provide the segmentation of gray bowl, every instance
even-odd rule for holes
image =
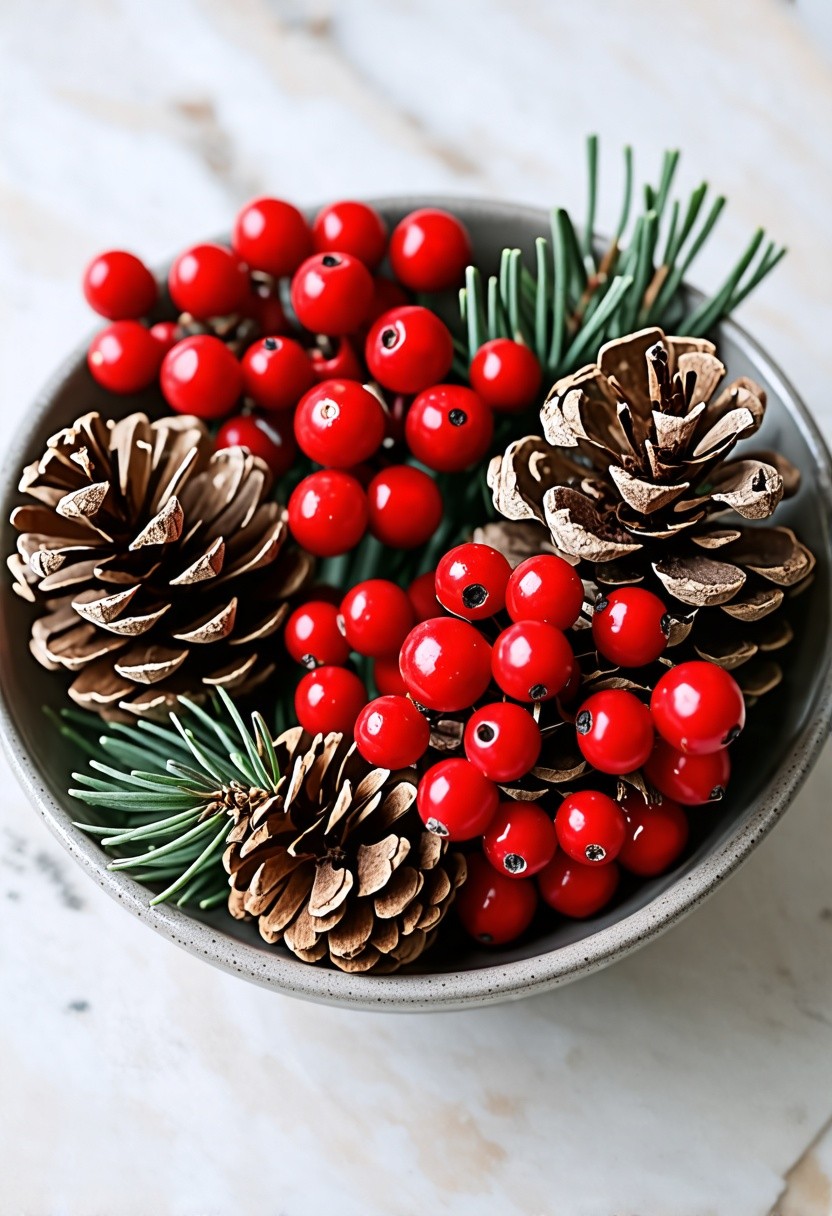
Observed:
[[[832,716],[832,643],[830,639],[830,511],[832,507],[832,462],[818,428],[788,382],[753,340],[736,323],[726,322],[718,335],[720,352],[731,376],[748,375],[765,385],[770,404],[758,444],[783,451],[800,469],[804,477],[799,494],[782,508],[777,519],[794,527],[819,558],[814,585],[793,607],[796,638],[788,653],[788,673],[773,702],[751,715],[728,796],[720,807],[696,811],[695,845],[675,871],[624,891],[615,906],[588,922],[558,922],[513,948],[488,951],[456,939],[426,957],[422,969],[390,977],[347,975],[307,965],[261,942],[254,929],[217,912],[202,917],[168,906],[149,908],[147,890],[123,874],[110,872],[102,849],[71,824],[80,812],[65,793],[69,773],[79,760],[46,722],[41,707],[62,705],[62,680],[40,669],[26,647],[31,610],[12,593],[8,577],[0,585],[0,729],[13,769],[40,815],[67,850],[101,887],[163,936],[219,967],[277,991],[321,1002],[366,1009],[439,1010],[515,999],[578,979],[628,954],[672,925],[710,894],[742,862],[788,808],[820,751]],[[83,348],[71,356],[46,386],[8,448],[2,471],[3,554],[11,552],[16,539],[8,523],[21,467],[36,456],[52,433],[92,407],[113,414],[113,398],[98,390],[87,373]],[[491,270],[503,245],[518,245],[531,252],[535,236],[547,230],[548,217],[542,210],[504,204],[454,199],[396,198],[375,202],[391,222],[413,208],[430,204],[451,207],[470,227],[479,264]],[[122,413],[150,404],[139,395],[116,403]]]

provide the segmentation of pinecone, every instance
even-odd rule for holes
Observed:
[[[269,943],[282,942],[296,957],[309,962],[327,961],[345,972],[390,972],[418,958],[429,945],[467,871],[463,855],[448,850],[447,842],[425,830],[415,810],[415,770],[394,773],[367,765],[351,741],[339,734],[311,737],[295,726],[274,742],[281,777],[275,795],[256,809],[239,808],[224,859],[232,887],[228,908],[236,918],[257,917],[260,934]]]
[[[272,638],[288,610],[287,598],[305,584],[313,561],[304,551],[283,548],[288,535],[284,508],[267,498],[272,480],[264,463],[239,447],[215,452],[207,427],[194,417],[167,417],[152,423],[140,412],[114,423],[90,412],[51,438],[42,457],[24,469],[19,490],[38,502],[16,508],[11,522],[21,534],[9,563],[18,593],[45,610],[32,626],[31,650],[42,666],[75,674],[69,695],[80,705],[110,718],[149,714],[171,706],[180,694],[200,697],[220,686],[243,695],[274,671]]]

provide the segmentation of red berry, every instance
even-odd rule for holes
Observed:
[[[168,277],[168,288],[172,299],[179,312],[187,312],[198,318],[207,318],[235,313],[245,308],[249,295],[249,280],[246,268],[232,251],[220,245],[207,243],[191,247],[178,256],[172,264]]]
[[[408,295],[398,283],[382,275],[376,275],[374,279],[374,295],[364,323],[368,327],[374,323],[382,314],[408,304],[410,299]]]
[[[380,263],[386,252],[388,232],[385,222],[379,213],[366,203],[354,201],[339,201],[331,204],[320,211],[315,219],[312,230],[314,245],[317,252],[333,252],[349,254],[357,258],[372,270]]]
[[[402,643],[414,624],[414,614],[406,592],[395,583],[382,579],[371,579],[359,583],[346,594],[340,608],[343,630],[350,646],[360,654],[374,658],[399,652]]]
[[[286,202],[273,198],[261,197],[252,200],[238,212],[233,229],[232,244],[236,253],[251,269],[261,271],[278,278],[293,274],[302,261],[312,252],[312,235],[308,223],[298,209]]]
[[[638,791],[628,790],[619,801],[627,822],[627,839],[618,856],[618,862],[629,871],[643,877],[655,876],[668,870],[681,854],[687,844],[689,829],[687,817],[678,803],[663,797],[657,803],[649,804]]]
[[[538,398],[543,373],[535,355],[526,345],[507,338],[498,338],[485,343],[476,353],[470,365],[469,377],[471,386],[494,411],[505,413],[520,412],[530,407]]]
[[[269,336],[253,343],[246,351],[242,359],[244,389],[259,408],[270,411],[292,410],[315,382],[315,376],[307,354],[301,345],[289,338]]]
[[[159,342],[162,348],[163,354],[166,354],[176,343],[179,339],[180,330],[177,323],[173,321],[163,321],[153,324],[150,328],[150,332],[155,339]]]
[[[483,837],[483,850],[486,858],[498,872],[513,878],[530,877],[548,865],[554,855],[558,843],[554,823],[539,804],[522,801],[501,802]]]
[[[365,358],[372,376],[384,387],[394,392],[406,394],[415,394],[442,381],[450,370],[453,359],[453,340],[449,330],[436,314],[422,306],[405,306],[387,312],[376,320],[367,337],[365,348]]]
[[[560,700],[565,704],[568,705],[577,698],[580,692],[582,679],[582,674],[580,666],[577,659],[573,657],[573,661],[568,681],[564,686],[558,695]]]
[[[246,314],[252,318],[257,324],[259,331],[267,335],[275,336],[288,333],[291,328],[286,317],[283,307],[278,297],[263,286],[250,292],[245,309]]]
[[[334,556],[346,552],[355,547],[366,531],[368,512],[366,495],[361,485],[353,476],[338,470],[320,470],[303,479],[291,494],[288,505],[289,527],[297,542],[311,553],[319,557]]]
[[[584,864],[599,865],[613,861],[621,851],[627,837],[627,822],[621,807],[607,795],[594,790],[583,790],[569,795],[563,800],[555,816],[555,825],[558,842],[565,853],[574,860]]]
[[[745,704],[739,685],[727,671],[713,663],[702,661],[688,661],[673,667],[662,676],[654,687],[650,706],[656,728],[662,737],[677,750],[694,755],[708,754],[729,745],[740,733],[745,723]]]
[[[496,946],[509,943],[523,934],[532,922],[537,906],[537,894],[534,883],[523,878],[515,879],[499,873],[480,855],[474,854],[467,857],[468,875],[456,898],[456,905],[460,921],[468,934],[482,944]]]
[[[294,275],[291,286],[292,306],[301,325],[311,332],[336,336],[352,332],[361,324],[370,306],[373,294],[373,278],[362,262],[348,254],[325,254],[314,255],[303,262]]]
[[[99,332],[93,339],[88,350],[87,359],[89,369],[95,381],[108,391],[119,394],[132,394],[149,387],[157,378],[165,349],[146,327],[136,320],[115,321]]]
[[[414,579],[410,585],[407,593],[413,607],[417,623],[435,618],[442,615],[442,607],[436,598],[435,591],[435,571],[428,571]]]
[[[240,363],[228,347],[217,337],[203,334],[189,337],[179,342],[166,354],[162,363],[160,379],[162,393],[170,406],[176,412],[194,415],[205,420],[216,419],[230,412],[242,393],[243,381]]]
[[[490,681],[491,648],[479,632],[469,623],[450,617],[438,617],[417,624],[409,633],[401,648],[400,670],[409,692],[418,703],[430,709],[446,712],[455,712],[470,707],[483,695]]]
[[[314,377],[319,382],[332,379],[364,381],[366,377],[366,372],[348,338],[340,337],[332,341],[324,338],[321,343],[310,350],[308,354]]]
[[[581,919],[594,915],[606,906],[614,896],[619,882],[620,872],[615,862],[601,866],[577,863],[562,851],[558,851],[551,862],[537,877],[537,884],[544,901],[556,911],[570,918]]]
[[[406,418],[405,433],[408,446],[415,457],[430,468],[437,471],[452,472],[461,471],[484,457],[490,445],[493,434],[493,416],[491,411],[473,391],[461,385],[438,385],[419,394],[412,404]]]
[[[546,623],[532,620],[517,622],[500,633],[494,645],[492,664],[494,678],[503,692],[516,700],[530,702],[547,700],[557,695],[566,685],[572,672],[574,658],[570,645],[561,631]]]
[[[410,549],[425,543],[435,532],[443,517],[443,502],[441,493],[435,479],[423,471],[408,465],[395,465],[384,469],[373,478],[368,487],[369,527],[372,534],[385,545],[400,549]]]
[[[339,666],[323,666],[305,674],[296,688],[294,703],[297,720],[302,727],[311,734],[336,732],[343,734],[351,734],[359,714],[367,701],[366,689],[360,677],[349,669]]]
[[[626,586],[615,590],[596,601],[592,621],[593,638],[598,651],[607,659],[621,667],[641,667],[656,661],[663,652],[667,643],[670,621],[664,603],[653,593],[640,587]]]
[[[359,715],[355,727],[355,741],[361,754],[368,763],[392,770],[406,768],[415,764],[424,754],[428,747],[430,738],[430,728],[426,718],[409,699],[403,696],[382,696],[366,705]]]
[[[580,613],[584,598],[583,585],[573,566],[558,556],[545,554],[531,557],[521,562],[511,573],[506,592],[506,608],[513,621],[541,620],[564,631],[572,626]]]
[[[297,608],[287,620],[284,633],[284,638],[287,651],[295,661],[310,669],[320,666],[340,666],[346,663],[351,650],[338,625],[338,608],[332,603],[321,600],[312,600]]]
[[[622,689],[606,689],[593,694],[582,705],[575,721],[578,745],[585,759],[598,771],[614,775],[629,773],[641,767],[651,754],[654,740],[654,730],[649,710],[633,693]]]
[[[385,418],[383,409],[377,397],[363,385],[351,380],[330,380],[311,388],[300,401],[294,417],[295,434],[299,447],[310,459],[328,467],[347,468],[363,461],[374,455],[380,446],[384,435]]]
[[[88,264],[83,277],[83,291],[88,304],[99,314],[111,320],[137,319],[150,313],[159,297],[156,281],[152,273],[141,260],[127,251],[114,250],[101,253]]]
[[[467,758],[491,780],[501,784],[518,780],[527,774],[537,762],[541,748],[541,733],[532,716],[526,709],[509,702],[496,702],[476,710],[465,725],[464,746]]]
[[[401,220],[391,235],[389,254],[392,268],[398,280],[413,291],[424,292],[436,292],[460,286],[466,268],[472,259],[471,241],[466,228],[455,216],[441,209],[427,208],[414,211]]]
[[[721,800],[727,787],[731,772],[728,750],[724,749],[703,755],[688,755],[676,750],[661,738],[657,742],[652,754],[644,766],[645,777],[659,792],[683,805],[695,806]]]
[[[372,667],[374,683],[380,695],[392,695],[403,696],[407,694],[407,689],[399,669],[399,657],[397,653],[393,655],[383,656],[375,660]]]
[[[435,582],[436,597],[449,612],[469,620],[485,620],[502,611],[505,605],[505,594],[511,568],[505,557],[495,549],[487,545],[474,543],[464,543],[448,551],[441,559],[436,569]]]
[[[220,427],[216,440],[217,449],[239,446],[247,448],[252,454],[264,460],[275,478],[283,476],[292,466],[296,453],[295,443],[291,430],[272,419],[254,414],[231,417]]]
[[[484,834],[496,811],[499,802],[497,787],[469,762],[460,758],[451,758],[439,762],[428,769],[420,780],[417,792],[417,810],[427,829],[435,834],[454,841],[468,840]]]

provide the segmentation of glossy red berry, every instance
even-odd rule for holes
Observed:
[[[395,583],[384,579],[371,579],[359,583],[348,592],[341,603],[341,627],[350,646],[360,654],[374,658],[397,653],[414,623],[413,609],[405,591]]]
[[[566,684],[572,672],[574,658],[570,645],[561,631],[543,621],[518,621],[501,632],[494,645],[492,664],[493,675],[499,687],[509,696],[519,701],[532,702],[548,700],[557,695]]]
[[[338,625],[338,608],[332,603],[322,600],[312,600],[296,609],[287,620],[284,632],[284,639],[287,651],[294,660],[310,670],[320,666],[340,666],[346,663],[351,650]]]
[[[454,841],[464,841],[482,835],[486,830],[497,809],[499,799],[497,787],[469,762],[460,758],[451,758],[439,762],[427,770],[421,779],[417,791],[417,810],[427,829],[435,834]]]
[[[407,695],[407,689],[399,669],[399,657],[397,653],[392,655],[382,656],[374,661],[372,667],[374,684],[380,695],[392,695],[403,696]]]
[[[542,377],[540,363],[528,346],[507,338],[497,338],[486,343],[478,349],[471,362],[469,376],[471,386],[495,412],[508,413],[517,413],[529,408],[538,398]]]
[[[724,795],[729,781],[731,768],[728,750],[724,748],[718,751],[702,755],[687,755],[675,749],[659,737],[652,754],[644,766],[644,773],[648,781],[665,796],[684,805],[694,806],[720,801]]]
[[[306,352],[300,344],[290,338],[268,336],[254,343],[247,349],[241,361],[245,392],[259,408],[269,411],[281,411],[294,409],[302,397],[315,384],[315,374]]]
[[[388,232],[386,223],[375,209],[364,202],[343,200],[326,206],[318,213],[312,228],[314,245],[317,252],[332,252],[349,254],[357,258],[372,270],[380,263],[386,252]]]
[[[505,607],[505,594],[511,568],[505,557],[491,546],[471,542],[456,546],[443,555],[436,569],[435,580],[436,597],[449,612],[468,620],[476,621],[489,619]]]
[[[684,851],[688,840],[689,828],[687,817],[679,804],[668,798],[661,797],[657,803],[650,804],[636,790],[628,790],[619,802],[627,822],[627,837],[618,857],[619,864],[632,873],[645,877],[658,875],[668,870]]]
[[[319,343],[308,352],[308,356],[315,380],[319,382],[332,379],[366,381],[366,372],[350,340],[344,337],[329,339],[324,337],[319,339]]]
[[[174,321],[164,321],[153,324],[150,328],[150,334],[160,343],[164,355],[176,344],[180,337],[180,332],[178,324]]]
[[[392,770],[406,768],[415,764],[424,754],[428,747],[430,738],[430,728],[426,718],[409,699],[403,696],[382,696],[366,705],[359,715],[355,727],[355,741],[361,754],[368,763]]]
[[[573,655],[573,660],[568,680],[558,695],[559,699],[564,705],[569,705],[576,700],[580,693],[582,678],[582,674],[580,666],[577,659]]]
[[[216,336],[202,334],[185,338],[169,350],[162,363],[160,378],[161,390],[170,407],[177,412],[194,415],[205,420],[217,419],[230,412],[241,395],[243,385],[242,370],[239,362],[229,348]]]
[[[574,919],[583,919],[594,915],[605,907],[614,897],[620,878],[620,870],[615,862],[603,865],[582,864],[573,860],[563,851],[559,849],[550,863],[537,877],[537,884],[541,895],[546,904],[561,914]]]
[[[249,296],[249,282],[247,270],[234,252],[218,244],[206,243],[191,247],[178,256],[172,264],[168,277],[168,289],[176,308],[181,312],[187,312],[198,318],[222,316],[240,311],[245,307]]]
[[[641,767],[651,754],[654,741],[654,731],[649,709],[631,692],[620,689],[606,689],[593,694],[582,704],[575,721],[578,745],[584,757],[592,767],[607,774],[618,775],[629,773]]]
[[[336,732],[344,734],[352,734],[356,720],[367,700],[366,689],[360,677],[349,669],[339,666],[323,666],[305,674],[297,685],[294,699],[295,713],[299,724],[311,734]]]
[[[255,322],[260,332],[266,335],[276,336],[289,333],[291,329],[279,297],[264,286],[259,286],[250,292],[245,309],[246,314]]]
[[[383,408],[374,393],[354,380],[330,380],[315,386],[306,393],[298,405],[294,418],[295,435],[300,449],[312,460],[331,468],[348,468],[373,456],[380,446],[384,435],[385,420]]]
[[[402,645],[400,657],[400,670],[409,692],[418,703],[430,709],[451,713],[469,708],[483,695],[490,681],[491,646],[471,624],[451,617],[438,617],[417,624],[410,632]]]
[[[410,302],[410,298],[400,285],[393,280],[382,275],[376,275],[374,279],[374,295],[364,323],[368,328],[384,313],[408,304]]]
[[[450,369],[453,359],[453,341],[450,331],[438,316],[427,308],[413,305],[390,310],[377,319],[370,330],[365,345],[365,358],[372,376],[384,387],[396,393],[415,394],[444,380]]]
[[[414,579],[410,585],[407,593],[413,607],[417,623],[428,620],[442,615],[443,611],[435,595],[435,571],[428,571]]]
[[[385,545],[400,549],[410,549],[425,543],[435,532],[443,517],[443,502],[441,493],[435,479],[423,471],[408,465],[395,465],[382,470],[371,480],[367,491],[369,507],[369,527],[372,534]]]
[[[494,702],[475,711],[466,724],[464,735],[464,747],[467,758],[491,780],[500,784],[518,780],[527,774],[537,762],[541,748],[541,733],[531,714],[525,709],[510,702]]]
[[[291,303],[300,324],[313,333],[338,336],[352,332],[360,326],[371,304],[374,289],[372,276],[362,262],[348,254],[323,253],[314,255],[303,262],[294,275],[291,286]]]
[[[615,859],[624,845],[627,834],[626,819],[620,805],[603,793],[593,790],[583,790],[567,795],[558,809],[554,820],[559,844],[566,854],[574,860],[584,864],[597,865],[607,864]]]
[[[296,453],[295,441],[291,429],[272,418],[254,414],[231,417],[219,429],[216,440],[217,449],[239,446],[247,448],[252,454],[263,459],[276,479],[282,476],[293,466]]]
[[[88,264],[83,276],[83,291],[88,304],[100,315],[115,321],[144,317],[153,309],[158,297],[158,288],[153,274],[141,260],[131,253],[119,250],[112,250],[100,254]]]
[[[397,279],[409,289],[419,292],[436,292],[459,286],[463,280],[465,269],[472,259],[472,249],[469,234],[461,221],[447,211],[435,208],[425,208],[410,213],[395,227],[390,240],[389,256],[392,268]]]
[[[554,823],[539,804],[522,801],[506,801],[500,803],[483,837],[483,851],[486,858],[498,872],[513,878],[531,877],[550,863],[557,847],[557,837]]]
[[[134,319],[114,322],[99,332],[93,339],[88,350],[87,361],[89,369],[95,381],[108,391],[119,394],[132,394],[149,387],[157,378],[165,349],[144,325]]]
[[[656,661],[665,649],[669,633],[670,620],[666,607],[659,597],[640,587],[628,586],[616,589],[596,601],[592,621],[593,640],[598,651],[607,659],[621,667],[641,667]]]
[[[303,479],[291,494],[288,505],[289,527],[298,544],[320,558],[348,552],[356,546],[366,531],[368,515],[366,494],[357,478],[339,470],[320,470]]]
[[[405,433],[407,443],[414,456],[429,468],[444,472],[462,471],[485,456],[493,437],[493,416],[491,411],[473,391],[461,385],[438,385],[419,394],[412,404],[406,418]]]
[[[679,664],[667,671],[655,685],[651,699],[651,711],[657,731],[673,748],[692,755],[705,755],[727,746],[740,734],[745,722],[745,707],[743,695],[736,681],[727,671],[713,663],[702,661],[690,661]]]
[[[302,261],[313,252],[312,233],[307,221],[296,207],[279,199],[260,197],[252,200],[239,211],[234,224],[232,242],[235,252],[251,269],[262,271],[277,278],[292,275]]]
[[[480,855],[474,854],[467,857],[468,874],[465,882],[458,892],[455,904],[460,921],[468,934],[482,944],[490,946],[504,945],[521,936],[529,927],[534,917],[538,901],[534,882],[522,877],[516,879],[499,873]]]
[[[584,595],[582,582],[572,565],[556,555],[537,555],[524,560],[512,571],[506,591],[506,608],[513,621],[539,620],[563,630],[570,628],[575,622],[581,610]]]

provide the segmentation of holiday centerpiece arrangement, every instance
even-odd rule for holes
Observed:
[[[662,874],[683,861],[693,825],[731,798],[731,758],[749,711],[764,715],[781,676],[776,653],[790,642],[789,601],[812,581],[813,554],[775,514],[800,477],[783,454],[754,446],[767,404],[759,384],[729,375],[709,334],[783,256],[758,232],[713,298],[692,306],[683,280],[724,205],[700,187],[683,203],[670,197],[678,155],[669,154],[636,215],[630,154],[620,221],[610,243],[596,238],[597,144],[589,141],[589,209],[581,234],[563,209],[529,255],[507,248],[491,274],[476,268],[465,224],[443,208],[415,210],[392,228],[365,202],[334,202],[310,222],[289,202],[259,197],[238,213],[229,245],[198,243],[175,258],[164,286],[135,255],[113,250],[93,259],[83,279],[87,301],[108,322],[89,345],[88,373],[111,404],[69,419],[21,474],[9,565],[15,591],[29,603],[30,653],[66,690],[66,707],[51,720],[88,762],[67,778],[84,829],[106,849],[112,866],[148,885],[148,898],[255,922],[262,940],[308,963],[385,974],[413,963],[455,925],[486,947],[544,931],[554,917],[592,918],[628,885]]]

